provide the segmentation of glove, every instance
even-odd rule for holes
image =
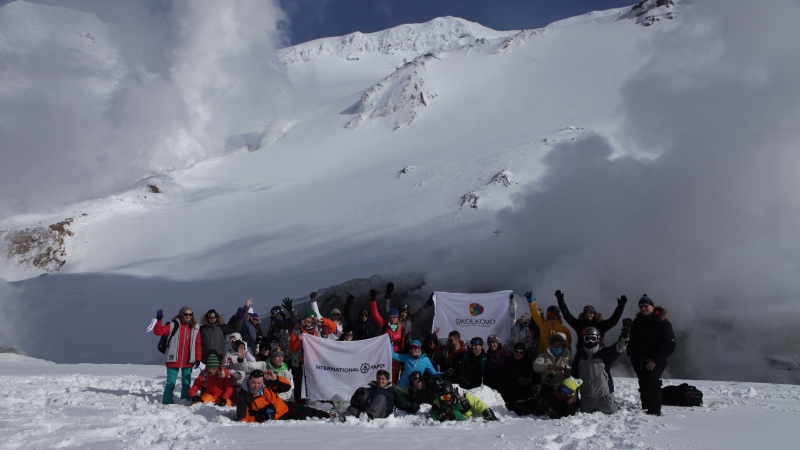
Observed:
[[[431,293],[430,297],[429,298],[426,302],[427,305],[432,306],[434,305],[434,293]]]
[[[515,297],[513,291],[509,296],[509,300],[513,300]]]
[[[632,320],[630,318],[627,318],[623,319],[623,325],[622,327],[620,336],[626,339],[629,335],[632,324]]]
[[[194,369],[195,369],[199,368],[201,363],[200,361],[196,361],[194,364]]]
[[[521,387],[526,388],[531,385],[532,381],[532,379],[524,377],[520,377],[517,382]]]
[[[532,291],[526,291],[524,295],[529,303],[531,303],[535,300],[534,299]]]
[[[162,320],[164,316],[163,311],[162,309],[158,309],[156,313],[156,318],[159,322],[160,321]]]
[[[347,297],[346,302],[347,305],[351,305],[354,301],[354,296],[351,294],[350,293]]]
[[[387,295],[387,296],[392,294],[394,290],[394,285],[392,282],[388,282],[386,286],[386,290],[385,295]]]
[[[217,406],[218,406],[222,407],[227,406],[227,400],[223,398],[221,398],[214,404]]]
[[[457,419],[455,415],[452,411],[448,411],[444,412],[444,411],[439,414],[439,420],[440,422],[449,421],[456,421]]]
[[[202,400],[200,396],[193,396],[191,399],[192,404],[202,403]]]
[[[311,291],[310,296],[311,301],[315,301],[317,297],[317,293],[316,292],[312,292]]]
[[[293,310],[293,300],[290,298],[288,297],[283,299],[283,308],[290,312]]]
[[[483,414],[483,418],[487,421],[497,421],[498,419],[494,413],[491,408],[489,408],[485,410]]]
[[[471,405],[470,404],[466,397],[467,396],[461,396],[459,400],[459,404],[461,412],[463,413],[467,413],[471,409]]]
[[[560,290],[558,290],[554,292],[558,302],[564,302],[564,295],[562,291]]]
[[[267,406],[257,412],[254,416],[257,422],[262,423],[269,420],[273,420],[275,415],[275,409],[271,406]]]
[[[624,295],[621,296],[621,297],[617,299],[618,306],[624,306],[627,302],[627,297]]]
[[[374,289],[371,289],[369,292],[371,302],[372,301],[376,301],[377,293],[378,292]]]

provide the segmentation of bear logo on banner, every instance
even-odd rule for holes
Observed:
[[[481,305],[477,303],[473,303],[469,305],[469,311],[472,316],[477,316],[481,315],[484,311],[484,307]]]

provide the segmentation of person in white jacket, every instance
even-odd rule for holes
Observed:
[[[533,364],[534,371],[540,374],[543,380],[550,375],[550,385],[558,385],[566,378],[570,376],[572,356],[568,347],[566,335],[560,332],[557,332],[550,337],[550,347],[545,351],[538,355]]]
[[[278,393],[278,396],[286,402],[295,400],[293,394],[294,386],[293,377],[290,369],[283,360],[284,354],[280,347],[273,347],[267,361],[249,361],[246,357],[248,353],[242,344],[239,349],[236,362],[234,366],[236,370],[242,371],[246,374],[250,374],[254,370],[258,369],[264,372],[271,371],[277,375],[286,379],[292,385],[292,389],[285,392]]]

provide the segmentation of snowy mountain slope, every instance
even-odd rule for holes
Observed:
[[[400,413],[395,417],[364,423],[353,421],[343,424],[320,420],[278,422],[266,424],[240,424],[232,421],[234,409],[203,405],[160,405],[165,376],[163,367],[128,365],[64,365],[8,354],[0,354],[0,379],[6,391],[6,407],[0,413],[0,419],[6,425],[3,448],[103,447],[148,448],[263,448],[266,432],[271,440],[290,444],[296,448],[317,448],[335,443],[355,450],[373,448],[377,440],[386,448],[423,449],[441,446],[444,441],[457,448],[602,448],[665,448],[696,449],[751,448],[762,445],[791,449],[798,437],[794,425],[800,412],[800,395],[794,386],[748,383],[693,382],[704,392],[704,406],[699,408],[664,407],[664,416],[656,418],[644,415],[638,408],[638,397],[634,379],[619,378],[615,380],[621,411],[611,416],[596,413],[555,420],[516,416],[506,410],[499,395],[485,387],[471,391],[497,411],[499,422],[434,423],[425,420],[422,414],[411,416]],[[329,410],[331,405],[317,404],[322,409]]]

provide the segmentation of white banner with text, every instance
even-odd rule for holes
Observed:
[[[504,345],[509,344],[511,322],[510,307],[512,290],[474,294],[439,292],[434,292],[435,314],[433,322],[433,329],[439,328],[439,337],[444,338],[452,331],[458,331],[464,341],[468,343],[473,337],[480,337],[485,341],[490,334],[496,334]]]

